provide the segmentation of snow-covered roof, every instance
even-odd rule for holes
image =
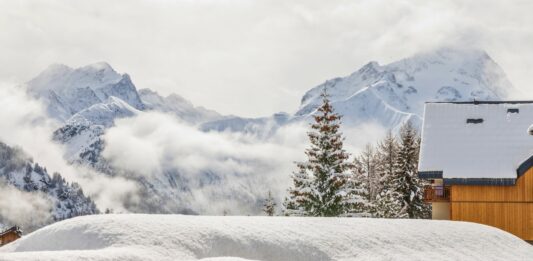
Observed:
[[[531,166],[528,160],[533,154],[533,137],[528,132],[528,128],[533,124],[533,101],[518,101],[514,102],[476,102],[426,103],[425,107],[419,168],[421,178],[442,178],[449,183],[486,184],[494,184],[505,185],[514,184],[517,176]]]

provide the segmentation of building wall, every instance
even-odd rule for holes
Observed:
[[[17,234],[15,233],[8,233],[0,237],[0,245],[4,245],[13,241],[17,240],[19,238]]]
[[[507,231],[526,240],[533,240],[533,168],[532,168],[519,178],[514,186],[483,186],[453,185],[451,188],[451,220],[475,222],[490,225]]]
[[[437,220],[450,220],[450,203],[446,202],[434,202],[430,205],[432,205],[432,219]]]

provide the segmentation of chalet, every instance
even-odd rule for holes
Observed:
[[[529,129],[533,122],[533,101],[515,101],[499,102],[470,102],[426,103],[425,107],[419,166],[419,176],[432,182],[425,190],[425,200],[432,203],[432,219],[440,219],[474,222],[493,226],[507,231],[525,240],[533,240],[533,136]]]
[[[14,226],[2,232],[0,232],[0,246],[4,245],[16,240],[21,237],[22,233],[22,231],[16,226]]]

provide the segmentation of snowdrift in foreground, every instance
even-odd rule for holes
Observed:
[[[174,215],[98,215],[79,217],[53,224],[32,233],[0,249],[0,260],[208,260],[401,260],[533,260],[533,247],[513,235],[491,227],[470,223],[423,220],[398,220],[341,218],[238,217],[190,216]]]

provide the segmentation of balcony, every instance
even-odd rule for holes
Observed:
[[[431,186],[426,186],[424,189],[424,200],[427,202],[449,202],[450,200],[450,187],[446,186],[433,186],[429,185]]]

